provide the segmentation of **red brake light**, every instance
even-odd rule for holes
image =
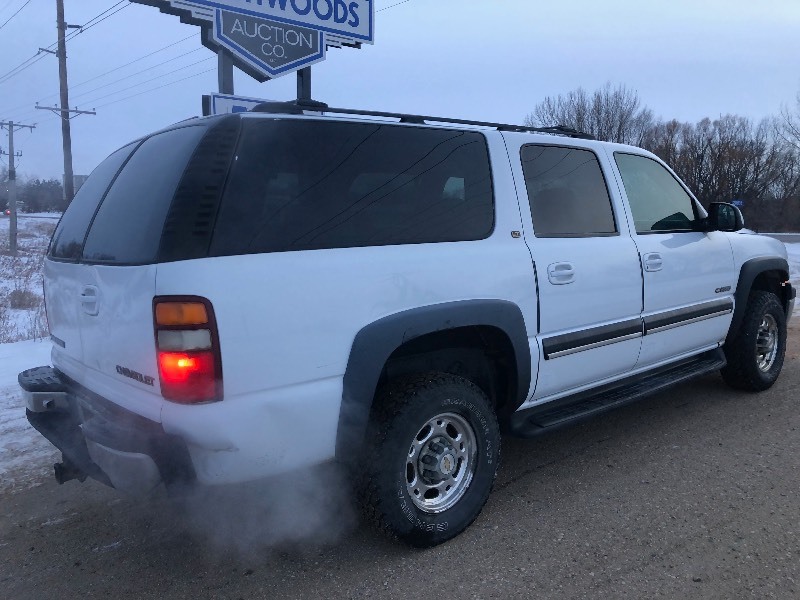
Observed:
[[[216,373],[214,355],[209,351],[186,353],[161,351],[159,355],[159,370],[161,378],[161,386],[164,397],[180,402],[194,402],[212,400],[216,395]]]
[[[154,298],[153,312],[161,391],[164,398],[181,403],[204,403],[222,399],[222,372],[217,329],[212,306],[207,299],[195,297],[167,297]]]

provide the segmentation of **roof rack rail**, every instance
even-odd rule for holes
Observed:
[[[390,118],[395,118],[404,123],[424,124],[428,122],[437,123],[449,123],[494,128],[500,131],[544,133],[582,139],[596,139],[593,135],[586,133],[561,125],[550,127],[534,127],[519,125],[461,119],[399,113],[330,107],[325,103],[312,100],[298,100],[285,102],[265,102],[257,105],[250,111],[275,114],[302,114],[306,111],[313,111],[338,114]]]
[[[314,100],[304,99],[299,100],[280,102],[261,102],[251,109],[251,112],[260,112],[278,114],[287,114],[300,115],[307,111],[329,111],[328,104]]]

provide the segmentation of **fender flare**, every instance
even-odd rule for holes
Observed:
[[[383,367],[393,352],[405,343],[423,335],[468,326],[492,326],[504,332],[510,340],[516,359],[517,381],[512,392],[512,401],[514,410],[526,400],[531,380],[531,358],[526,326],[520,307],[510,301],[481,299],[450,302],[416,308],[389,315],[365,326],[355,335],[343,380],[342,400],[337,431],[336,457],[347,460],[347,451],[358,447],[363,440]]]
[[[769,271],[781,271],[788,279],[789,267],[786,259],[774,257],[753,258],[744,262],[741,268],[735,292],[735,307],[727,338],[728,342],[735,336],[741,325],[747,305],[749,295],[755,280],[760,274]],[[787,298],[779,298],[786,309]]]

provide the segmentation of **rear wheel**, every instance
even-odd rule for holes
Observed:
[[[750,391],[762,391],[772,386],[779,376],[783,364],[786,345],[786,318],[783,308],[775,294],[764,291],[753,291],[750,295],[741,326],[733,340],[725,345],[724,349],[728,364],[721,371],[724,380],[732,387]]]
[[[500,439],[497,420],[486,395],[468,379],[444,373],[430,373],[394,381],[379,394],[373,414],[364,475],[364,504],[366,513],[384,529],[414,546],[427,547],[441,543],[459,534],[478,516],[489,495],[499,463]]]

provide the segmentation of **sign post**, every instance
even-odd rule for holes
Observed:
[[[224,94],[234,94],[233,71],[233,59],[229,51],[225,49],[220,49],[217,54],[218,58],[218,85],[219,93]]]
[[[305,67],[297,72],[297,100],[311,100],[311,67]]]
[[[233,64],[261,82],[294,72],[298,73],[298,100],[311,100],[310,66],[325,59],[327,48],[356,47],[374,42],[374,0],[129,0],[137,3],[155,6],[162,12],[179,16],[182,22],[200,26],[202,43],[218,54],[218,80],[219,94],[233,94]]]

